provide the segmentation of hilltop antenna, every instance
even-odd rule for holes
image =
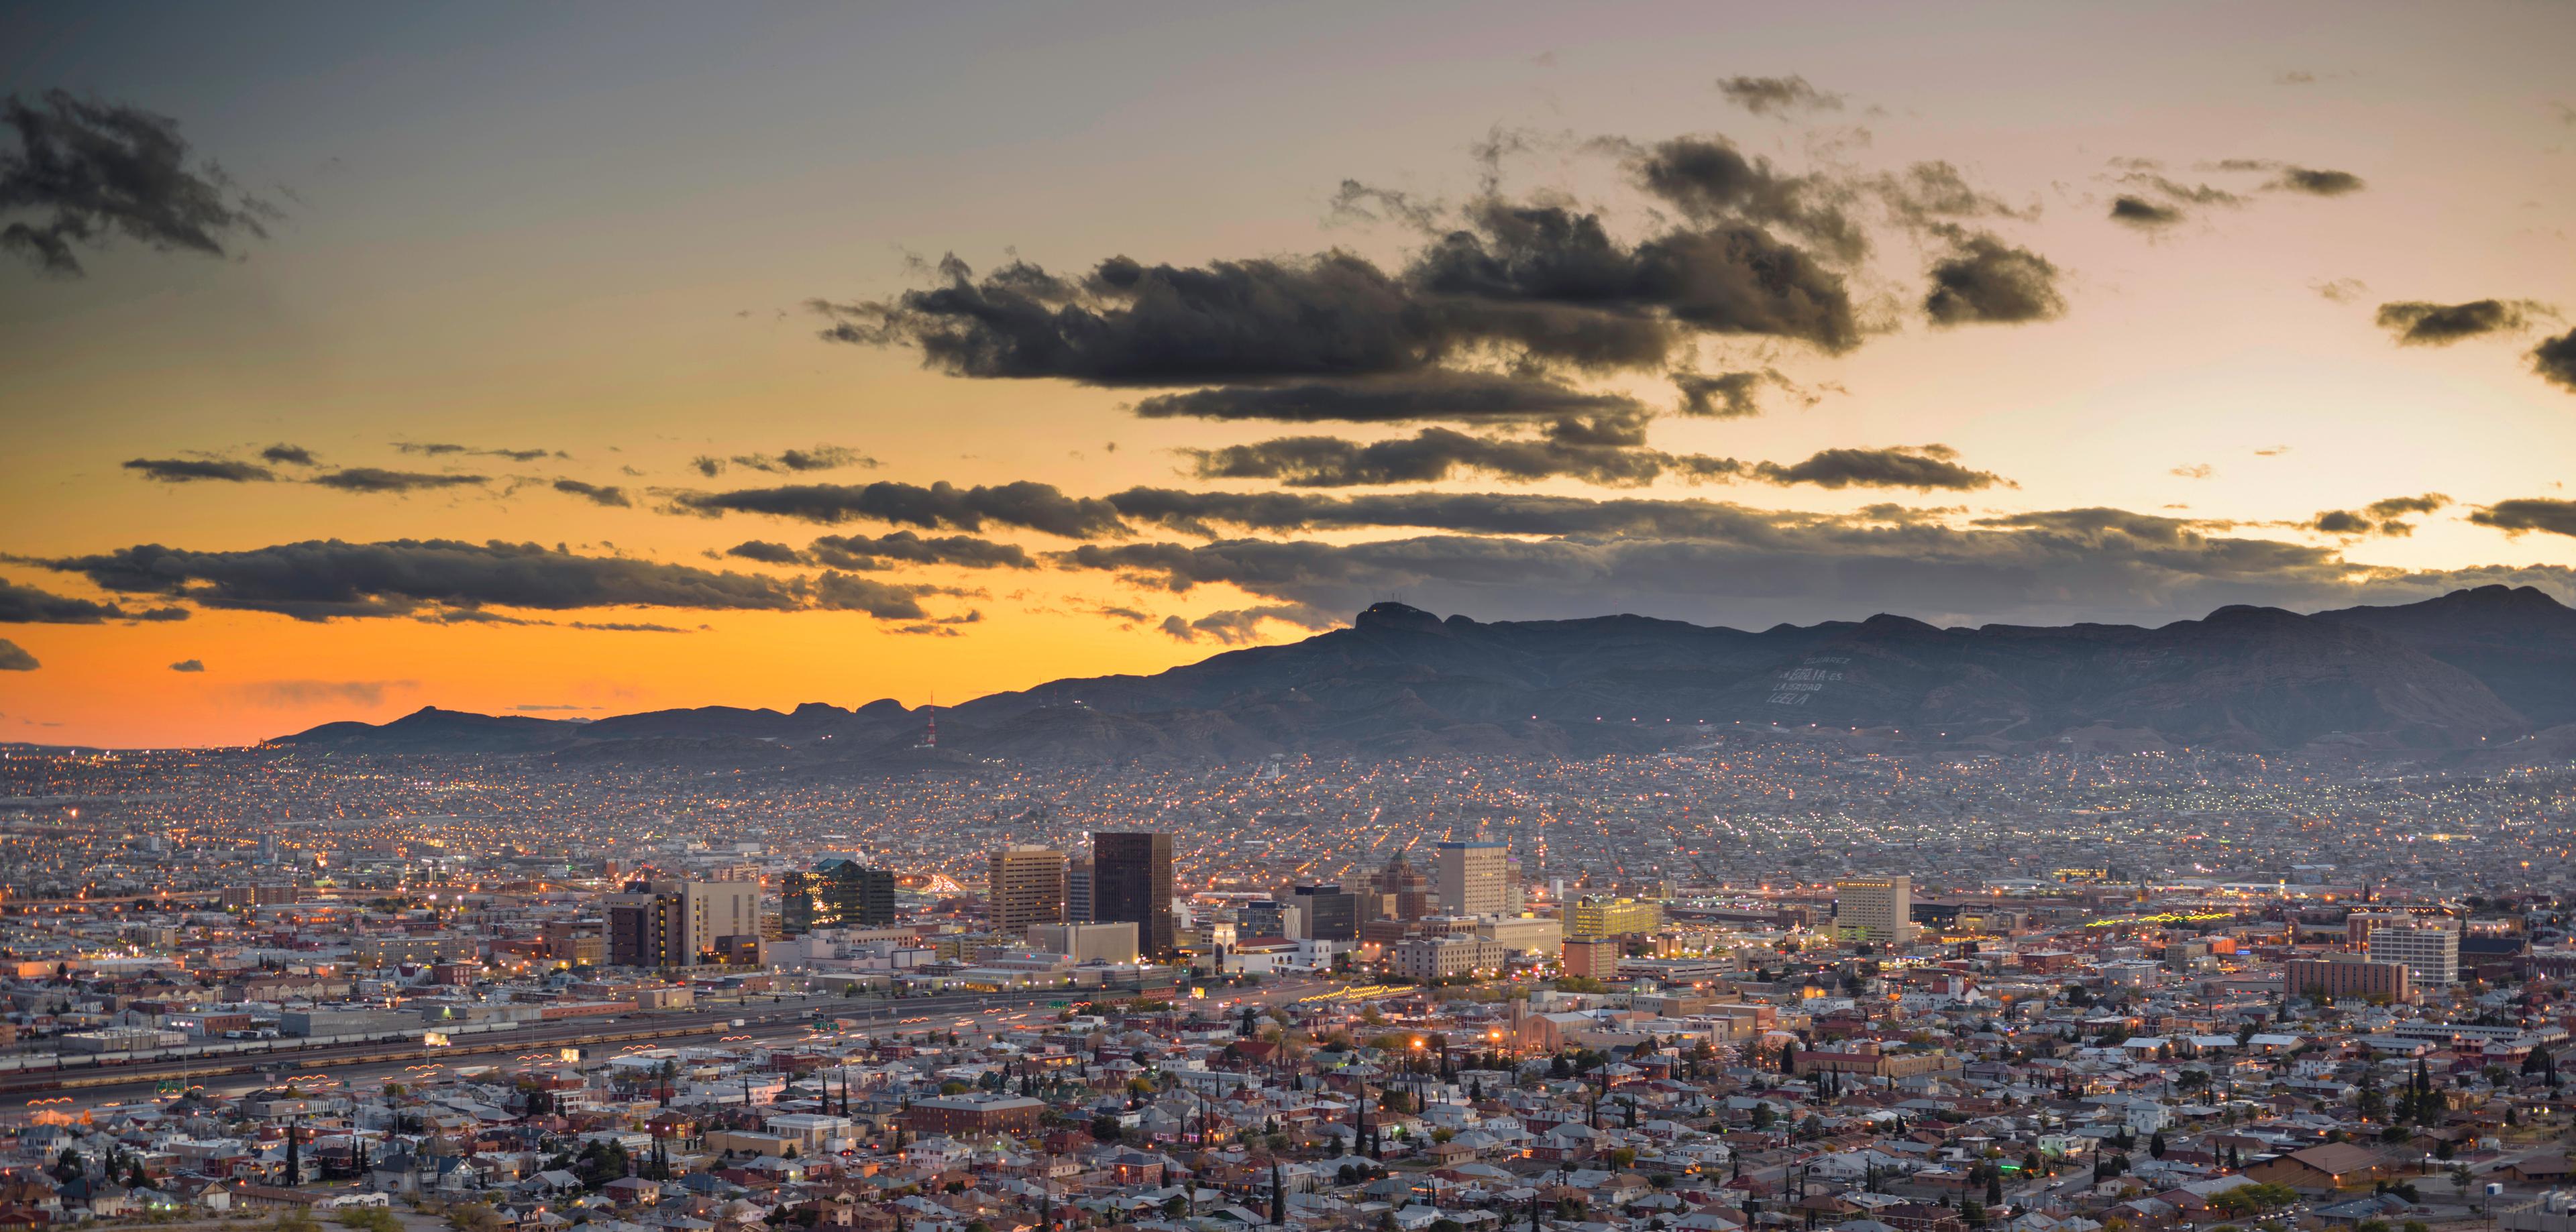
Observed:
[[[937,747],[936,710],[935,689],[930,692],[929,699],[925,707],[927,715],[924,739],[916,748],[934,751]]]

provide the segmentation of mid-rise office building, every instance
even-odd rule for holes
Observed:
[[[1621,942],[1608,938],[1569,938],[1563,941],[1561,963],[1566,975],[1605,980],[1615,979],[1622,952]]]
[[[1662,925],[1662,906],[1657,902],[1599,896],[1587,896],[1577,901],[1569,910],[1565,932],[1570,936],[1593,938],[1651,933]]]
[[[1408,921],[1422,918],[1430,913],[1432,906],[1429,882],[1408,860],[1403,852],[1399,850],[1374,877],[1372,887],[1378,903],[1370,918]]]
[[[1030,925],[1060,923],[1066,919],[1066,888],[1068,861],[1065,852],[1037,846],[1013,845],[991,853],[987,885],[987,914],[992,930],[1016,935],[1024,933]]]
[[[1434,887],[1440,908],[1446,914],[1468,916],[1507,914],[1509,907],[1505,876],[1508,853],[1505,843],[1445,841],[1436,844]]]
[[[706,961],[739,961],[758,952],[761,928],[758,884],[741,882],[666,882],[636,883],[606,900],[607,956],[612,964],[651,967],[683,967]]]
[[[1916,929],[1911,920],[1911,877],[1899,875],[1845,878],[1836,883],[1835,924],[1837,939],[1883,945],[1902,944],[1913,938]]]
[[[1389,952],[1388,968],[1391,975],[1403,979],[1422,981],[1498,972],[1507,957],[1505,947],[1497,942],[1466,933],[1437,937],[1413,937],[1396,943]]]
[[[1146,958],[1163,959],[1178,953],[1172,908],[1173,898],[1172,845],[1169,833],[1100,831],[1093,834],[1094,894],[1093,912],[1100,922],[1130,921],[1138,926],[1139,947]]]
[[[1091,858],[1086,856],[1072,859],[1068,862],[1066,889],[1066,921],[1073,923],[1093,922],[1096,918],[1095,903],[1095,867]]]
[[[2402,964],[2414,983],[2431,987],[2448,987],[2459,982],[2459,933],[2446,922],[2432,917],[2419,917],[2417,923],[2405,925],[2382,924],[2369,931],[2368,952],[2371,962]]]
[[[1302,925],[1300,908],[1290,903],[1273,900],[1255,900],[1238,909],[1238,934],[1242,937],[1271,937],[1283,939],[1293,939],[1301,935]]]
[[[2353,954],[2334,954],[2323,958],[2290,960],[2284,964],[2284,992],[2290,997],[2302,997],[2313,993],[2332,998],[2383,998],[2394,1003],[2408,1000],[2411,992],[2411,972],[2403,963],[2375,961]]]
[[[1116,964],[1132,964],[1139,959],[1138,930],[1133,922],[1073,923],[1033,925],[1027,932],[1028,944],[1038,952],[1065,955],[1076,963],[1098,962]]]
[[[892,870],[865,867],[850,859],[834,858],[818,862],[811,873],[788,873],[782,887],[782,910],[786,932],[801,933],[816,927],[884,927],[894,923],[896,878]]]
[[[1338,885],[1302,885],[1294,888],[1292,896],[1300,910],[1300,939],[1324,941],[1347,942],[1355,940],[1360,921],[1358,896],[1346,892]]]

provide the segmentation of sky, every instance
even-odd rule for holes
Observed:
[[[59,6],[0,10],[0,742],[218,746],[427,707],[576,718],[676,706],[951,701],[1062,677],[1144,672],[1335,627],[1378,600],[1493,621],[1631,613],[1743,628],[1898,613],[1942,624],[2170,623],[2238,602],[2314,611],[2505,583],[2576,601],[2576,82],[2576,5],[1715,4]]]

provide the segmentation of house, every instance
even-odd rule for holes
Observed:
[[[2571,1168],[2571,1157],[2561,1153],[2545,1151],[2501,1165],[2491,1174],[2494,1178],[2516,1184],[2562,1185],[2576,1178],[2576,1168]]]
[[[2379,1152],[2351,1143],[2329,1143],[2269,1159],[2247,1167],[2242,1174],[2251,1180],[2284,1186],[2311,1194],[2330,1192],[2345,1186],[2378,1180],[2384,1161]]]

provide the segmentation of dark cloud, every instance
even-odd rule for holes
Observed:
[[[1997,476],[1958,465],[1947,447],[1824,450],[1802,462],[1787,465],[1645,449],[1626,441],[1607,443],[1547,438],[1531,440],[1473,436],[1435,427],[1410,438],[1366,443],[1331,437],[1293,437],[1190,453],[1200,478],[1277,480],[1292,487],[1334,487],[1436,482],[1477,472],[1520,483],[1564,477],[1610,487],[1639,487],[1670,474],[1690,482],[1741,480],[1784,485],[1982,488],[2001,482]]]
[[[2452,498],[2440,493],[2428,493],[2418,496],[2394,497],[2375,501],[2361,510],[2323,510],[2307,524],[2307,528],[2330,534],[2348,536],[2375,535],[2395,537],[2411,535],[2414,525],[2406,517],[2433,513],[2449,506]]]
[[[1694,219],[1709,222],[1775,226],[1805,238],[1843,261],[1859,260],[1869,250],[1866,235],[1846,211],[1853,190],[1820,177],[1779,174],[1764,158],[1748,157],[1721,139],[1682,136],[1631,152],[1630,165],[1640,187]]]
[[[304,466],[315,466],[315,458],[308,449],[296,445],[280,443],[269,446],[261,451],[260,456],[264,461],[274,464]]]
[[[2520,498],[2506,500],[2472,510],[2468,516],[2469,522],[2502,530],[2513,535],[2534,531],[2576,537],[2576,501],[2550,498]]]
[[[1954,229],[1949,233],[1950,251],[1930,268],[1931,289],[1924,302],[1925,310],[1936,326],[1951,326],[1973,323],[2020,323],[2048,320],[2062,315],[2066,306],[2056,287],[2057,267],[2040,255],[2008,244],[1988,233]]]
[[[169,664],[170,671],[181,673],[202,673],[207,670],[201,660],[191,658]]]
[[[2323,196],[2338,196],[2361,190],[2367,185],[2359,176],[2344,171],[2285,166],[2277,179],[2267,186],[2274,189]]]
[[[42,665],[32,655],[8,639],[0,639],[0,671],[27,671],[38,670]]]
[[[2576,329],[2565,334],[2545,339],[2527,355],[2534,372],[2545,380],[2576,393]]]
[[[1841,110],[1845,100],[1843,95],[1817,90],[1800,75],[1781,77],[1738,76],[1721,79],[1716,83],[1717,89],[1731,102],[1756,115],[1777,115],[1796,111]]]
[[[1189,621],[1177,615],[1166,618],[1158,627],[1161,632],[1183,642],[1211,641],[1229,646],[1259,642],[1261,623],[1276,621],[1310,631],[1337,627],[1343,622],[1333,614],[1305,605],[1273,605],[1250,608],[1219,611]]]
[[[1843,278],[1794,244],[1773,238],[1756,217],[1821,232],[1831,216],[1819,207],[1768,191],[1741,199],[1742,219],[1674,229],[1631,246],[1612,239],[1597,217],[1554,205],[1516,205],[1488,197],[1469,209],[1464,224],[1437,237],[1399,276],[1349,252],[1176,267],[1113,257],[1082,278],[1064,278],[1019,261],[979,278],[952,256],[938,266],[945,284],[878,302],[812,304],[831,321],[824,338],[863,345],[915,345],[931,366],[973,378],[1059,377],[1112,386],[1235,383],[1414,373],[1481,349],[1504,349],[1531,361],[1594,368],[1659,366],[1692,333],[1782,337],[1841,352],[1859,344],[1860,332]],[[1700,194],[1709,208],[1720,208],[1713,187]]]
[[[586,556],[524,543],[403,540],[373,543],[318,540],[246,550],[205,552],[148,545],[41,562],[53,569],[80,574],[113,593],[166,595],[209,608],[274,612],[305,620],[411,615],[428,606],[471,609],[487,606],[549,610],[628,606],[748,610],[790,610],[803,605],[796,587],[769,578],[615,557]]]
[[[551,457],[562,458],[568,456],[559,450],[475,448],[453,443],[437,442],[396,442],[395,447],[399,452],[426,456],[459,455],[494,457],[522,463]]]
[[[1436,202],[1422,201],[1405,192],[1368,185],[1356,180],[1344,179],[1329,206],[1329,217],[1366,222],[1393,221],[1418,231],[1433,232],[1438,229],[1444,211]]]
[[[1708,477],[1739,474],[1744,466],[1736,460],[1672,454],[1634,447],[1631,438],[1608,444],[1563,438],[1519,439],[1471,435],[1444,428],[1427,428],[1408,438],[1366,443],[1330,436],[1287,437],[1209,450],[1185,450],[1199,478],[1273,479],[1295,487],[1332,487],[1436,482],[1470,473],[1483,473],[1522,483],[1563,476],[1605,486],[1641,486],[1673,470]]]
[[[791,565],[807,563],[806,556],[791,546],[767,541],[751,540],[734,546],[726,550],[724,555],[775,565]]]
[[[144,478],[173,483],[201,481],[246,482],[274,480],[274,474],[264,466],[240,461],[204,459],[138,459],[122,462],[122,468],[140,473]]]
[[[698,455],[691,460],[690,466],[698,471],[704,477],[713,478],[722,473],[726,465],[723,459],[705,455]]]
[[[970,610],[964,614],[927,620],[907,625],[889,627],[886,631],[894,634],[920,636],[953,637],[961,636],[957,626],[979,624],[984,619],[980,610]]]
[[[576,621],[567,623],[564,627],[577,630],[619,632],[681,633],[688,633],[692,630],[662,624],[638,622],[593,622]]]
[[[899,564],[929,564],[976,568],[1034,569],[1037,563],[1019,546],[966,536],[922,537],[910,531],[899,531],[881,536],[826,536],[815,540],[805,554],[810,559],[835,568],[869,571],[886,569]]]
[[[942,481],[927,487],[901,482],[880,482],[863,485],[808,484],[724,492],[676,492],[667,494],[674,510],[711,516],[732,512],[757,513],[829,524],[865,519],[929,529],[979,530],[989,522],[1078,539],[1125,533],[1112,508],[1097,499],[1069,497],[1049,484],[1020,481],[1001,485],[960,488]]]
[[[136,617],[119,606],[82,599],[55,595],[45,591],[0,580],[0,624],[48,623],[59,624],[94,624]]]
[[[1516,205],[1489,200],[1476,209],[1476,227],[1451,232],[1427,248],[1409,271],[1412,281],[1426,291],[1472,305],[1491,340],[1515,342],[1547,357],[1590,366],[1637,366],[1661,362],[1675,346],[1679,332],[1792,338],[1836,354],[1859,346],[1861,332],[1843,277],[1806,250],[1775,238],[1757,221],[1735,221],[1675,229],[1629,247],[1610,238],[1598,217],[1551,205]],[[1676,170],[1673,191],[1682,194],[1689,169]],[[1713,188],[1700,205],[1721,209]]]
[[[760,454],[738,455],[731,458],[733,464],[768,473],[799,473],[853,467],[872,469],[880,465],[877,460],[841,446],[819,445],[805,449],[788,449],[775,456]],[[705,468],[714,459],[702,458],[696,462],[702,472],[712,477],[716,472]]]
[[[1234,386],[1151,396],[1138,401],[1133,412],[1144,418],[1380,423],[1439,421],[1474,423],[1532,422],[1583,414],[1641,416],[1646,408],[1625,395],[1588,393],[1545,378],[1450,372],[1432,372],[1362,381],[1312,381],[1270,386]]]
[[[2550,306],[2533,301],[2487,299],[2448,305],[2416,301],[2382,303],[2377,312],[2376,323],[2393,334],[2400,345],[2446,345],[2483,334],[2520,332],[2530,324],[2532,316],[2551,313]]]
[[[1100,385],[1142,385],[1390,373],[1419,370],[1466,339],[1463,332],[1373,263],[1349,253],[1331,253],[1304,259],[1218,262],[1202,268],[1150,266],[1122,257],[1102,262],[1088,277],[1067,280],[1026,262],[1014,262],[977,279],[963,261],[947,257],[938,266],[946,284],[875,303],[813,304],[833,320],[824,338],[864,345],[916,345],[930,365],[962,376],[994,378],[1063,377]]]
[[[556,622],[513,616],[491,610],[449,607],[422,610],[412,613],[410,618],[419,623],[446,626],[473,625],[540,627],[554,627]]]
[[[1867,185],[1897,221],[1912,228],[1935,226],[1947,221],[1985,217],[2030,218],[2038,216],[2036,206],[2019,209],[1974,186],[1956,166],[1943,160],[1913,163],[1904,172],[1881,175]]]
[[[1706,374],[1683,372],[1673,374],[1671,379],[1682,396],[1680,410],[1683,415],[1711,418],[1748,418],[1762,414],[1755,396],[1759,387],[1766,383],[1788,387],[1788,380],[1776,370],[1766,369]]]
[[[195,163],[175,120],[136,108],[83,99],[56,88],[29,100],[14,94],[0,102],[0,123],[13,132],[16,148],[0,154],[0,216],[11,219],[0,230],[0,247],[17,253],[48,273],[77,277],[84,272],[74,247],[102,245],[115,233],[159,250],[226,256],[226,243],[243,236],[265,237],[261,219],[274,213],[266,203],[240,194],[213,163]]]
[[[2346,303],[2355,302],[2368,292],[2367,284],[2358,279],[2350,278],[2338,278],[2329,280],[2319,280],[2308,285],[2321,296],[2336,303]]]
[[[923,620],[928,616],[917,600],[930,588],[885,582],[836,571],[828,571],[815,578],[816,605],[827,610],[857,610],[881,620]]]
[[[1703,500],[1608,499],[1516,493],[1396,493],[1345,497],[1303,492],[1228,493],[1140,487],[1111,494],[1107,499],[1131,520],[1215,538],[1217,525],[1275,533],[1373,528],[1420,528],[1476,534],[1612,537],[1755,539],[1796,516]]]
[[[1517,539],[1477,535],[1436,535],[1348,544],[1244,538],[1195,546],[1173,543],[1089,544],[1052,556],[1060,568],[1108,571],[1135,585],[1176,592],[1219,583],[1274,601],[1348,612],[1395,592],[1417,605],[1499,619],[1591,616],[1609,610],[1751,628],[1902,610],[1950,622],[2064,623],[2071,620],[2160,621],[2196,617],[2231,602],[2310,608],[2413,601],[2467,586],[2501,583],[2576,593],[2576,571],[2548,566],[2398,573],[2345,561],[2332,546],[2229,536],[2205,523],[2112,510],[2055,510],[1953,525],[1917,516],[1889,521],[1738,509],[1697,538]]]
[[[2145,186],[2173,202],[2180,204],[2208,206],[2241,206],[2248,200],[2243,195],[2208,184],[2186,184],[2148,170],[2134,170],[2117,178],[2120,183]],[[2220,169],[2243,169],[2221,163]]]
[[[2184,216],[2179,208],[2158,204],[2135,195],[2121,194],[2114,199],[2109,215],[2112,220],[2140,228],[2160,228],[2180,222]]]
[[[444,474],[400,471],[371,467],[346,467],[304,481],[312,484],[354,493],[386,493],[405,494],[416,491],[480,485],[489,481],[487,476],[467,474]]]
[[[1915,447],[1865,448],[1836,448],[1823,450],[1801,462],[1786,466],[1765,462],[1754,466],[1751,477],[1779,485],[1810,484],[1833,489],[1848,487],[1886,487],[1919,489],[1980,490],[2007,482],[1991,472],[1976,471],[1956,463],[1957,451],[1938,443]]]
[[[2372,503],[2366,509],[2373,517],[2388,518],[2414,514],[2428,514],[2448,507],[2452,502],[2449,496],[2439,493],[2427,493],[2419,496],[2386,498]]]
[[[553,481],[552,487],[558,492],[578,496],[602,506],[631,507],[632,502],[622,487],[596,485],[570,478],[559,478]]]

